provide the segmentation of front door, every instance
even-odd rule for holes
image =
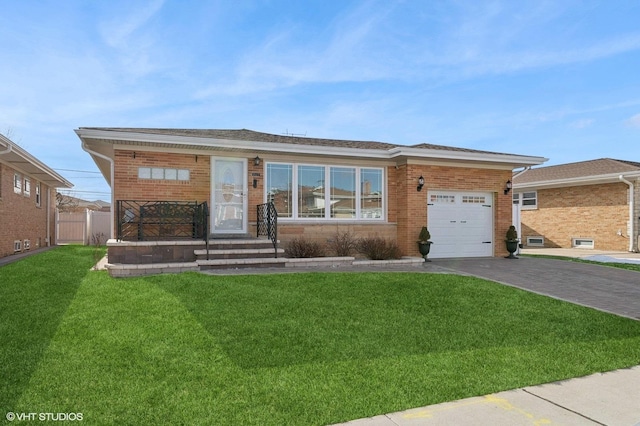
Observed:
[[[212,185],[211,206],[211,230],[213,234],[241,234],[246,233],[247,227],[246,219],[247,203],[247,159],[222,158],[212,157],[211,166]]]

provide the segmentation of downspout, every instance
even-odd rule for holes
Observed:
[[[85,142],[86,141],[82,140],[82,149],[91,155],[94,155],[100,158],[104,159],[108,161],[110,165],[110,171],[111,193],[111,209],[112,209],[110,217],[110,239],[114,239],[115,215],[115,207],[114,192],[113,187],[115,174],[114,167],[114,160],[109,157],[105,155],[92,150],[87,147]]]
[[[623,175],[619,175],[619,180],[629,186],[630,195],[629,198],[629,218],[630,224],[629,241],[630,239],[629,248],[629,252],[634,252],[634,240],[636,239],[635,232],[635,213],[635,202],[634,184],[623,177]]]
[[[47,226],[46,233],[47,237],[46,239],[47,247],[51,246],[50,220],[51,218],[51,189],[47,184],[47,205],[46,209],[47,213],[46,215],[47,219]],[[54,209],[54,214],[57,220],[57,210]],[[56,244],[57,242],[57,228],[56,230]]]

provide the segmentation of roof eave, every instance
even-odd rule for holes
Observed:
[[[520,183],[514,182],[513,187],[514,190],[523,189],[546,189],[576,186],[595,185],[599,184],[616,183],[620,181],[619,177],[621,176],[627,179],[640,179],[640,172],[623,172],[619,173],[614,173],[590,176],[585,176],[573,178],[558,179]]]
[[[514,167],[521,167],[539,165],[547,161],[547,158],[541,157],[449,150],[441,150],[405,147],[396,147],[389,149],[375,149],[340,147],[330,147],[330,153],[327,146],[266,142],[183,136],[126,132],[79,128],[76,132],[81,139],[98,139],[120,141],[136,142],[161,146],[169,144],[183,146],[200,146],[204,148],[213,146],[237,150],[285,153],[312,155],[340,155],[352,157],[384,159],[393,159],[404,157],[497,163]]]
[[[44,183],[53,188],[72,188],[74,185],[55,171],[22,148],[4,136],[0,134],[0,143],[2,147],[0,150],[0,156],[14,154],[29,166],[26,169],[24,165],[17,165],[9,159],[3,157],[11,166],[28,174],[30,174],[39,181]]]
[[[453,160],[477,162],[485,162],[498,163],[512,166],[513,168],[539,165],[547,161],[548,158],[543,157],[483,152],[475,152],[451,150],[428,149],[422,148],[398,147],[389,150],[390,158],[402,157],[403,156],[417,158],[434,159]]]

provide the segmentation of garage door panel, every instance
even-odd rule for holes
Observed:
[[[428,196],[429,201],[427,209],[428,224],[433,243],[429,256],[433,258],[460,257],[477,257],[493,255],[493,212],[492,201],[493,197],[491,193],[460,192],[448,191],[429,191]]]

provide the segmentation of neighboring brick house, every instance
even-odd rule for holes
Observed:
[[[530,247],[538,246],[567,248],[574,247],[621,251],[638,251],[638,229],[640,214],[640,163],[607,158],[573,163],[528,169],[514,176],[513,183],[514,203],[519,204],[521,219],[521,238],[524,245]]]
[[[0,134],[0,258],[16,253],[54,244],[55,226],[56,188],[62,187],[71,188],[72,184],[36,158],[4,136]]]
[[[118,221],[126,220],[127,212],[119,218],[116,207],[119,200],[159,200],[206,201],[210,204],[212,237],[217,238],[239,234],[256,234],[257,206],[272,200],[278,211],[278,237],[283,244],[296,237],[325,241],[339,231],[348,231],[360,236],[377,235],[397,241],[404,255],[418,256],[417,239],[422,226],[428,225],[434,244],[429,257],[501,256],[506,254],[503,237],[512,220],[511,194],[505,194],[505,188],[514,168],[538,165],[547,160],[539,157],[489,152],[427,144],[407,146],[379,142],[336,140],[267,134],[248,130],[207,130],[128,128],[80,128],[76,130],[84,149],[90,154],[112,188],[115,233]],[[418,187],[419,177],[424,178],[424,187]]]

